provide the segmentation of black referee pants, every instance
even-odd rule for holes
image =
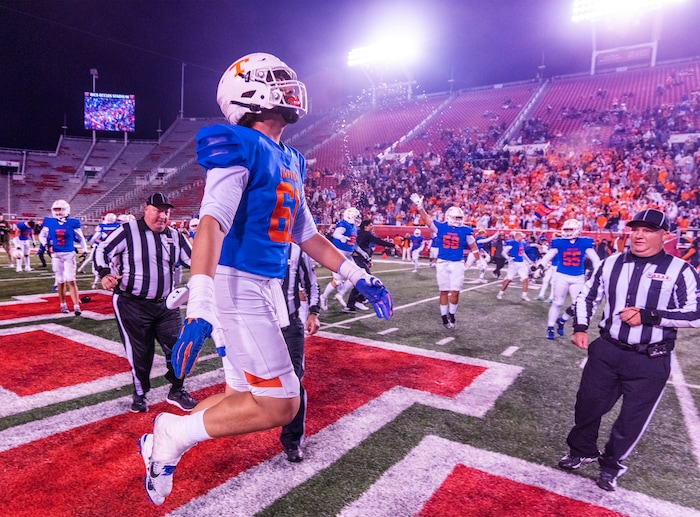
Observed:
[[[601,337],[589,343],[588,359],[583,371],[575,407],[575,424],[566,439],[572,456],[589,457],[598,455],[597,439],[602,416],[609,412],[621,396],[622,402],[620,412],[614,423],[602,457],[599,461],[602,470],[615,474],[626,469],[620,462],[630,454],[646,428],[661,397],[670,373],[670,355],[653,358],[641,353],[623,350]]]
[[[295,446],[300,446],[304,435],[306,408],[306,394],[301,382],[304,374],[304,324],[298,316],[292,316],[290,319],[290,325],[281,329],[285,340],[294,369],[296,375],[300,382],[300,404],[298,412],[292,421],[288,424],[282,427],[280,438],[281,443],[285,449]]]
[[[170,361],[172,349],[176,341],[182,321],[179,309],[167,309],[164,301],[149,300],[133,297],[122,293],[113,295],[113,305],[120,334],[124,345],[127,358],[131,367],[135,393],[139,395],[145,395],[151,390],[150,375],[155,352],[155,340],[157,339],[166,357],[168,371],[164,377],[172,384],[171,390],[180,389],[185,381],[176,377]]]

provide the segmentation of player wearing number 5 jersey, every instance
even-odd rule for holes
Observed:
[[[552,278],[552,304],[548,313],[547,339],[554,340],[554,325],[557,324],[557,333],[563,337],[565,323],[573,314],[568,311],[559,317],[568,292],[573,304],[585,283],[585,260],[587,256],[592,263],[595,270],[601,260],[595,252],[595,244],[592,238],[579,236],[581,225],[576,219],[569,219],[562,225],[562,237],[553,239],[549,250],[542,259],[542,263],[547,267],[556,255],[558,258],[556,271]]]
[[[411,195],[411,200],[415,203],[422,218],[435,234],[438,241],[438,253],[436,265],[436,275],[439,291],[440,309],[443,325],[448,329],[455,329],[455,316],[459,300],[459,295],[464,283],[464,273],[465,269],[464,256],[464,249],[470,249],[476,259],[480,258],[471,227],[464,226],[464,214],[461,208],[455,206],[449,207],[445,213],[445,222],[436,221],[428,214],[423,205],[423,197],[415,193]]]
[[[78,317],[81,313],[78,289],[76,279],[76,262],[75,245],[79,244],[83,252],[87,252],[88,246],[81,229],[81,224],[78,219],[69,217],[70,213],[70,205],[64,200],[56,200],[52,206],[52,217],[45,218],[39,236],[40,243],[45,246],[50,245],[52,250],[51,256],[52,268],[55,277],[59,299],[61,313],[70,313],[66,301],[66,288],[68,287],[73,304],[73,312]]]
[[[187,316],[172,352],[172,367],[182,379],[194,366],[205,340],[211,336],[222,359],[226,385],[223,392],[209,397],[198,404],[190,415],[161,414],[156,418],[152,434],[143,435],[139,441],[146,470],[145,488],[151,501],[161,505],[172,490],[174,469],[182,455],[195,444],[217,437],[243,434],[286,425],[296,416],[300,403],[300,389],[281,329],[290,325],[282,284],[288,263],[288,248],[292,240],[313,259],[352,282],[369,301],[380,318],[390,319],[392,311],[391,297],[380,281],[343,256],[316,228],[305,201],[303,186],[306,165],[301,154],[281,141],[282,130],[306,112],[306,89],[291,68],[271,54],[256,53],[245,56],[232,64],[222,76],[216,98],[230,125],[217,125],[200,130],[196,138],[198,162],[208,171],[192,253]]]

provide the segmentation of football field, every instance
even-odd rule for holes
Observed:
[[[598,470],[594,463],[570,474],[555,466],[567,449],[565,439],[572,424],[575,396],[586,355],[570,343],[571,327],[553,342],[545,339],[548,303],[520,300],[520,283],[512,282],[502,301],[495,298],[500,284],[487,272],[487,283],[478,282],[476,270],[467,270],[454,330],[445,330],[440,320],[434,269],[425,262],[416,274],[411,263],[378,258],[372,270],[391,290],[395,303],[393,319],[385,322],[366,312],[344,313],[333,298],[321,316],[322,332],[307,340],[305,385],[309,395],[304,462],[292,465],[282,454],[278,430],[203,442],[186,454],[175,472],[173,493],[160,508],[150,504],[143,488],[143,464],[135,441],[152,427],[152,418],[162,411],[179,411],[164,402],[167,390],[163,355],[156,356],[148,414],[129,413],[132,380],[112,314],[109,293],[89,290],[92,275],[80,276],[79,286],[90,299],[81,317],[60,314],[51,276],[45,269],[22,274],[0,265],[0,483],[6,496],[0,499],[0,515],[163,515],[374,516],[559,515],[700,516],[700,330],[680,329],[670,382],[644,436],[626,462],[628,469],[615,492],[605,492],[594,485]],[[199,399],[223,390],[219,361],[210,342],[185,386]],[[599,447],[603,447],[617,408],[603,422]],[[317,269],[322,290],[331,277],[326,270]],[[530,298],[536,297],[540,285],[531,285]]]

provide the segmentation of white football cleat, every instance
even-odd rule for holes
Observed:
[[[347,305],[343,297],[340,293],[336,293],[334,297],[343,307],[343,308],[347,307]]]
[[[322,295],[321,295],[319,299],[319,303],[322,310],[328,310],[328,301],[326,297]]]
[[[370,308],[360,302],[355,302],[355,308],[364,311],[368,311],[369,309]]]

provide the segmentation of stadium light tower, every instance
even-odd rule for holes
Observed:
[[[590,21],[592,29],[592,54],[591,75],[595,74],[596,62],[602,51],[597,48],[596,21],[614,19],[618,21],[625,18],[638,17],[643,13],[658,11],[658,14],[654,16],[650,43],[613,50],[620,56],[623,50],[630,55],[634,52],[638,55],[649,52],[651,66],[655,66],[657,48],[661,30],[662,11],[664,6],[682,2],[686,0],[574,0],[572,12],[572,22]],[[610,52],[608,48],[608,60],[612,59]]]
[[[372,75],[371,70],[375,68],[381,68],[385,70],[399,68],[405,77],[409,99],[411,95],[411,76],[407,70],[407,66],[418,60],[421,54],[421,47],[420,38],[416,38],[416,34],[408,31],[394,34],[385,34],[381,39],[370,45],[353,49],[348,52],[348,67],[361,67],[372,86],[372,102],[376,102],[377,84],[377,78]]]
[[[98,79],[98,70],[93,68],[89,70],[92,77],[92,92],[95,93],[96,91],[96,79]]]

